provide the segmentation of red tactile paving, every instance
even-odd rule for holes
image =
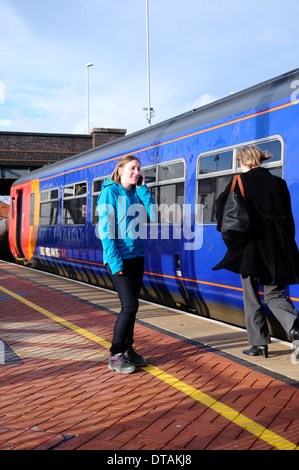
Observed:
[[[37,311],[0,291],[0,337],[21,359],[22,363],[0,365],[0,450],[75,450],[178,450],[182,451],[203,450],[270,450],[275,448],[210,408],[143,369],[131,375],[121,375],[107,370],[108,350],[49,318]],[[135,348],[149,358],[152,365],[239,412],[297,446],[299,442],[299,390],[295,387],[239,364],[221,354],[188,343],[146,326],[136,323]],[[11,269],[0,268],[0,285],[58,316],[110,342],[116,315],[85,302],[17,276]]]

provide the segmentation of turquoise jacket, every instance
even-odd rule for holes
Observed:
[[[148,216],[152,222],[157,222],[157,207],[154,200],[151,195],[149,190],[145,184],[136,188],[134,186],[129,194],[124,187],[108,178],[105,182],[97,201],[97,206],[99,218],[97,229],[97,235],[101,240],[103,247],[103,258],[104,264],[108,264],[113,275],[123,269],[123,259],[144,256],[144,240],[146,234],[144,225]]]

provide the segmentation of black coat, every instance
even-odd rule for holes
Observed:
[[[236,251],[228,249],[224,259],[212,270],[225,269],[245,276],[249,275],[254,276],[261,284],[283,286],[299,283],[299,254],[295,239],[295,226],[291,206],[290,195],[285,181],[279,177],[273,176],[266,168],[258,167],[241,174],[241,177],[253,224],[253,230],[251,239],[243,250]],[[226,200],[230,191],[231,183],[218,198],[216,204],[217,230],[220,231],[223,211]]]

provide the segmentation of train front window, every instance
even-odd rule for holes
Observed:
[[[35,193],[32,193],[30,196],[30,226],[33,226],[34,224],[34,219],[35,203]]]
[[[58,221],[58,211],[59,189],[53,190],[46,190],[41,192],[40,201],[41,199],[40,208],[40,225],[44,226],[51,225],[57,225]]]
[[[13,220],[15,217],[15,196],[14,198],[13,196],[11,205],[12,211],[11,216]]]
[[[86,223],[87,207],[87,182],[82,182],[71,185],[64,186],[63,193],[62,220],[62,225],[83,225]]]

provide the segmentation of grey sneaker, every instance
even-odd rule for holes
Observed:
[[[109,360],[108,369],[112,371],[116,371],[120,373],[125,374],[133,373],[136,369],[136,368],[128,359],[125,355],[124,353],[117,353],[119,354],[109,356]]]
[[[144,358],[138,354],[136,352],[131,346],[124,354],[131,364],[132,364],[137,367],[142,367],[148,364],[149,363],[148,359]]]

